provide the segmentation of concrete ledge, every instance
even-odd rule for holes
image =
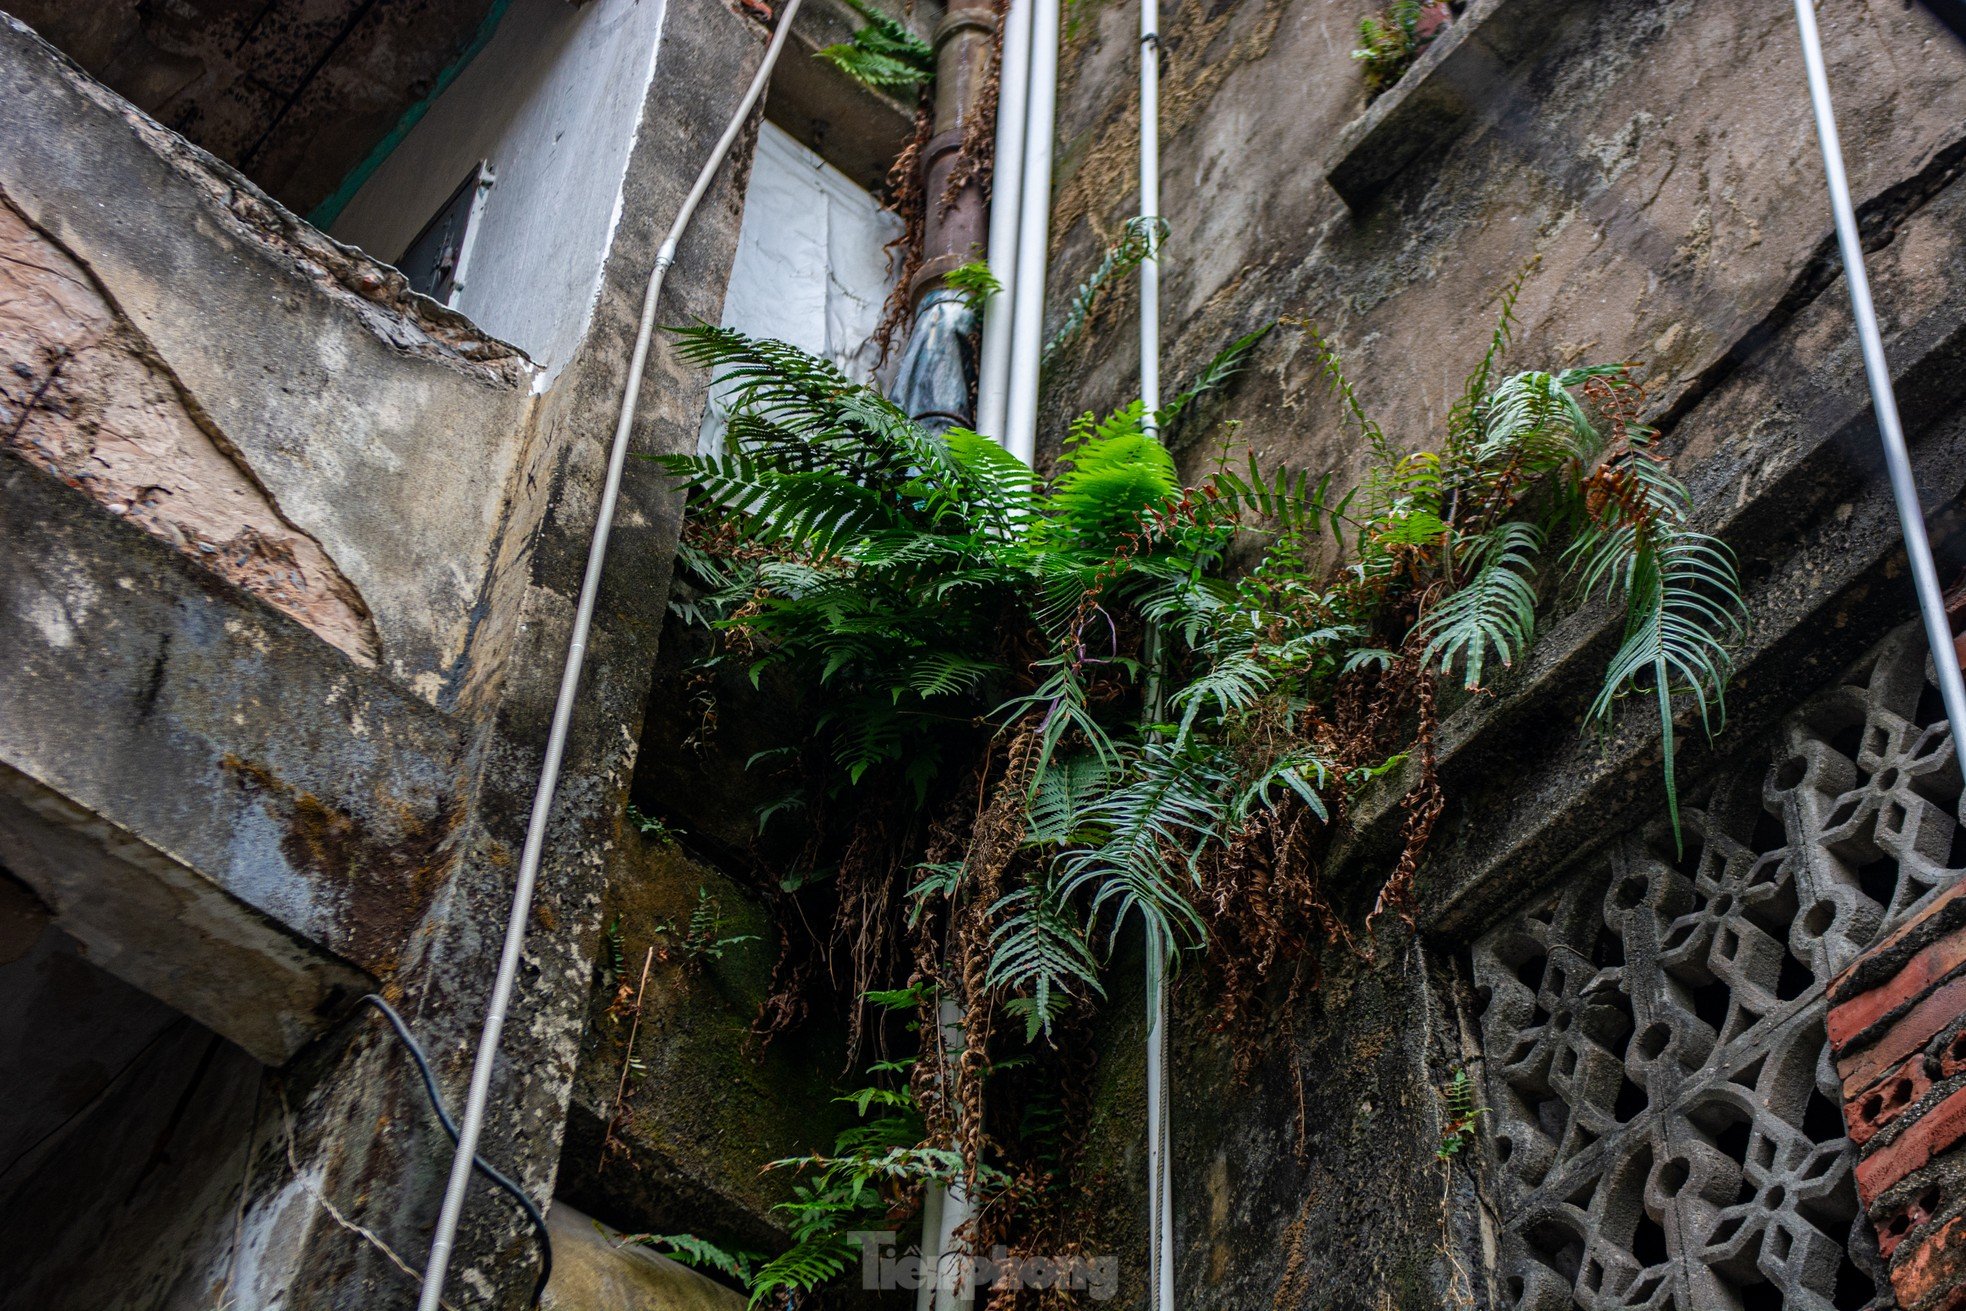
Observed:
[[[9,652],[0,666],[0,861],[38,893],[98,964],[169,1002],[269,1063],[281,1063],[330,1019],[341,996],[391,975],[449,870],[451,837],[461,812],[463,742],[457,726],[379,674],[362,669],[304,629],[16,456],[0,458],[0,624]]]
[[[541,1305],[547,1311],[742,1311],[746,1301],[739,1293],[643,1246],[620,1243],[621,1234],[556,1199],[546,1217],[554,1249],[555,1265]]]
[[[0,13],[0,186],[21,219],[91,283],[82,298],[111,320],[187,418],[236,464],[282,523],[314,543],[351,587],[374,626],[382,667],[438,705],[469,675],[491,561],[510,525],[504,511],[530,431],[534,369],[514,348],[488,338],[460,316],[408,291],[401,274],[331,240],[286,211],[241,176],[167,131],[90,79],[20,24]],[[0,367],[24,366],[46,378],[69,367],[58,323],[27,331]],[[82,375],[70,378],[78,401],[107,404],[114,394]]]
[[[1417,158],[1440,149],[1468,125],[1501,104],[1500,89],[1505,79],[1556,36],[1562,0],[1478,0],[1424,50],[1398,83],[1341,133],[1326,170],[1327,180],[1354,212],[1365,208],[1389,182]]]
[[[858,185],[879,196],[890,167],[913,133],[913,102],[857,83],[815,54],[827,45],[847,41],[865,21],[840,0],[818,0],[801,8],[785,56],[774,71],[765,116],[850,177]],[[925,0],[904,16],[898,4],[877,5],[903,21],[927,41],[944,10],[941,0]]]
[[[1697,456],[1689,480],[1700,525],[1737,550],[1755,629],[1737,657],[1725,732],[1710,747],[1688,705],[1676,717],[1682,794],[1915,612],[1862,368],[1840,281],[1822,283],[1790,322],[1741,344],[1737,366],[1667,431],[1670,443]],[[1438,753],[1441,780],[1455,803],[1444,816],[1420,879],[1421,927],[1451,936],[1469,934],[1593,845],[1662,807],[1659,722],[1650,700],[1625,708],[1610,738],[1601,742],[1582,733],[1582,714],[1623,628],[1620,615],[1595,604],[1556,619],[1513,675],[1493,680],[1491,694],[1457,705],[1440,726]],[[1956,184],[1936,195],[1870,263],[1890,331],[1886,343],[1935,540],[1966,529],[1966,263],[1960,250],[1922,282],[1938,299],[1913,304],[1901,261],[1914,259],[1925,233],[1950,232],[1966,212],[1966,189]],[[1350,830],[1330,861],[1374,887],[1392,863],[1411,768],[1387,776],[1357,800]]]
[[[367,976],[225,894],[217,885],[99,816],[69,801],[16,770],[0,766],[0,859],[42,897],[91,962],[219,1032],[266,1064],[280,1065],[313,1035],[316,1018],[332,1017],[350,999],[374,986]]]

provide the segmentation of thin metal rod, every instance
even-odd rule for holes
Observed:
[[[1018,280],[1017,258],[1032,45],[1034,0],[1012,0],[1006,17],[1003,38],[986,259],[1001,288],[985,305],[978,375],[977,431],[1001,440],[1004,434],[1011,360],[1014,293]]]
[[[563,671],[519,866],[498,969],[476,1052],[454,1158],[425,1269],[418,1311],[439,1311],[478,1142],[484,1125],[492,1076],[520,960],[540,863],[583,670],[588,637],[603,571],[665,272],[673,264],[680,238],[756,104],[790,32],[802,0],[787,0],[758,70],[684,202],[658,253],[648,280]]]
[[[1891,485],[1941,697],[1955,741],[1966,726],[1966,689],[1928,536],[1866,272],[1860,232],[1849,187],[1812,0],[1794,0],[1812,104],[1845,275]]]
[[[1027,464],[1034,463],[1048,247],[1060,18],[1060,0],[1031,0],[1033,26],[1016,269],[1011,338],[1011,361],[1002,445]]]

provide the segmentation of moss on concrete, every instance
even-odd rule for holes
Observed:
[[[846,1110],[835,1103],[843,1070],[839,1032],[816,1024],[760,1050],[750,1028],[763,1000],[776,949],[775,930],[764,907],[745,896],[735,883],[670,840],[640,834],[624,821],[623,851],[604,903],[603,925],[618,924],[625,969],[619,984],[598,978],[577,1074],[574,1117],[562,1166],[561,1191],[585,1209],[627,1229],[695,1232],[717,1241],[760,1246],[781,1239],[770,1208],[787,1194],[785,1176],[759,1174],[764,1162],[829,1146]],[[723,936],[750,936],[714,959],[685,953],[680,932],[698,905],[700,888],[716,902]],[[642,1072],[630,1075],[617,1146],[602,1150],[621,1080],[631,1027]],[[636,1026],[633,1005],[645,961],[652,960]],[[607,964],[605,938],[596,971]]]

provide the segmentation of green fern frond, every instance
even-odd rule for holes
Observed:
[[[1273,793],[1280,786],[1289,794],[1297,796],[1320,822],[1328,820],[1329,811],[1320,789],[1327,786],[1330,773],[1328,764],[1313,748],[1290,751],[1273,761],[1237,795],[1231,812],[1238,821],[1245,820],[1259,807],[1274,807]]]
[[[797,1241],[790,1249],[764,1263],[753,1276],[748,1306],[754,1309],[766,1304],[781,1292],[810,1292],[851,1269],[861,1257],[859,1244],[842,1232],[825,1231]]]
[[[1106,250],[1090,275],[1075,290],[1068,304],[1066,315],[1058,329],[1043,347],[1041,361],[1045,367],[1081,331],[1101,295],[1108,286],[1157,254],[1168,233],[1168,226],[1164,218],[1136,216],[1126,220],[1120,237]]]
[[[1660,717],[1663,765],[1669,813],[1676,840],[1680,834],[1675,774],[1674,695],[1690,695],[1709,737],[1725,722],[1725,688],[1732,674],[1731,645],[1746,632],[1746,613],[1731,552],[1715,539],[1699,533],[1676,532],[1656,540],[1640,535],[1618,574],[1600,566],[1600,574],[1625,594],[1627,617],[1623,641],[1607,666],[1603,682],[1587,714],[1590,724],[1607,730],[1616,702],[1648,680]]]
[[[991,299],[1005,289],[986,261],[982,259],[973,259],[949,271],[943,278],[944,283],[964,296],[973,312],[983,312]]]
[[[1256,348],[1277,325],[1273,320],[1238,338],[1211,358],[1187,385],[1181,389],[1171,401],[1165,402],[1157,413],[1156,422],[1163,433],[1171,433],[1179,420],[1191,406],[1203,396],[1221,388],[1244,370]]]
[[[1110,912],[1114,933],[1136,913],[1156,940],[1173,946],[1200,940],[1204,928],[1183,887],[1191,881],[1185,855],[1221,833],[1221,823],[1235,793],[1233,775],[1218,746],[1191,738],[1184,743],[1150,742],[1133,750],[1118,784],[1095,799],[1081,814],[1081,826],[1091,835],[1086,844],[1059,857],[1058,897],[1068,902],[1087,892],[1092,921]]]
[[[1161,509],[1177,497],[1182,486],[1173,458],[1162,444],[1141,430],[1142,406],[1136,399],[1065,454],[1048,498],[1052,527],[1079,548],[1099,551],[1116,537],[1137,531],[1143,517]]]
[[[856,81],[878,91],[911,92],[932,83],[936,73],[934,49],[902,23],[861,0],[848,0],[849,5],[867,21],[848,41],[827,46],[815,52],[815,56],[829,62]]]
[[[1536,593],[1531,580],[1544,542],[1544,534],[1535,524],[1519,521],[1505,521],[1464,547],[1460,565],[1469,572],[1466,583],[1451,593],[1422,619],[1423,662],[1438,662],[1442,673],[1450,673],[1458,662],[1465,670],[1465,685],[1470,691],[1479,688],[1487,661],[1492,658],[1509,668],[1526,651],[1534,638]]]
[[[1051,761],[1039,773],[1026,808],[1025,845],[1037,847],[1062,845],[1072,841],[1077,833],[1081,815],[1110,780],[1103,762],[1096,755],[1084,754]]]
[[[738,1280],[748,1282],[759,1258],[757,1253],[742,1249],[725,1249],[693,1234],[640,1234],[624,1236],[619,1242],[648,1247],[673,1260],[690,1267],[712,1269]]]
[[[1494,384],[1495,376],[1510,348],[1516,323],[1515,309],[1528,278],[1541,259],[1533,255],[1519,270],[1499,298],[1500,308],[1487,350],[1465,381],[1462,395],[1450,412],[1448,428],[1452,445],[1463,444],[1466,435],[1479,429],[1482,408]]]
[[[1027,1042],[1041,1034],[1049,1035],[1052,1024],[1079,989],[1102,996],[1098,965],[1078,925],[1048,885],[1039,883],[1015,891],[1002,898],[989,912],[997,922],[990,935],[991,953],[985,984],[993,989],[1024,994],[1011,1000],[1007,1008],[1027,1019]]]

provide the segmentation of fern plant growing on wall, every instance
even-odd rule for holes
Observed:
[[[1396,84],[1426,46],[1453,17],[1452,9],[1442,0],[1394,0],[1384,10],[1360,19],[1359,30],[1361,45],[1352,51],[1352,58],[1359,63],[1365,81],[1368,100],[1377,98]]]
[[[874,90],[899,94],[918,91],[932,83],[936,74],[933,48],[904,24],[861,0],[847,0],[848,5],[866,21],[848,40],[823,47],[814,53],[860,84]]]
[[[1441,797],[1432,769],[1437,676],[1477,689],[1520,660],[1535,639],[1538,597],[1556,575],[1624,607],[1625,630],[1585,716],[1602,727],[1627,696],[1651,697],[1665,738],[1665,788],[1672,797],[1674,704],[1683,698],[1713,728],[1746,617],[1727,548],[1689,527],[1690,500],[1640,421],[1630,366],[1502,373],[1514,290],[1487,353],[1469,377],[1438,450],[1403,450],[1366,415],[1327,343],[1311,338],[1373,467],[1357,487],[1223,459],[1188,486],[1137,403],[1074,423],[1050,478],[1042,479],[987,438],[961,429],[936,436],[817,358],[717,327],[684,331],[682,351],[736,391],[725,454],[666,458],[701,510],[685,538],[682,561],[705,587],[725,661],[788,677],[816,700],[798,806],[839,818],[831,874],[858,995],[907,975],[923,997],[945,988],[965,999],[967,1051],[949,1059],[927,1044],[923,1142],[983,1169],[983,1104],[997,1015],[1039,1041],[1103,991],[1102,966],[1123,929],[1138,920],[1153,952],[1205,949],[1220,974],[1225,1022],[1253,1003],[1272,966],[1316,940],[1349,934],[1318,886],[1315,835],[1363,784],[1398,770],[1409,781],[1403,851],[1384,879],[1378,905],[1404,912]],[[1202,374],[1207,387],[1233,374],[1253,337]],[[1006,1161],[1007,1178],[1043,1176],[1038,1167]],[[923,1001],[919,1028],[937,1032],[932,1001]],[[1157,417],[1163,430],[1193,390]]]

